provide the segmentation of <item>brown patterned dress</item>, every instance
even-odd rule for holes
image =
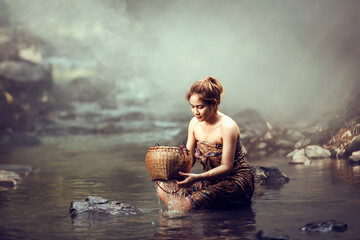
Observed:
[[[242,146],[239,138],[237,142],[235,157],[233,164],[233,169],[229,175],[220,179],[208,181],[208,180],[195,183],[192,187],[192,191],[187,194],[190,201],[195,209],[222,208],[237,205],[247,204],[250,203],[254,190],[254,176],[249,165],[246,161],[242,150]],[[197,141],[197,145],[195,155],[195,157],[202,165],[205,172],[220,165],[222,157],[222,145],[210,143],[203,141]]]

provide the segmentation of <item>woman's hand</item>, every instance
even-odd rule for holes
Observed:
[[[179,172],[179,174],[186,178],[182,181],[176,181],[179,187],[187,188],[192,186],[194,183],[198,181],[199,174],[189,173],[187,173]]]

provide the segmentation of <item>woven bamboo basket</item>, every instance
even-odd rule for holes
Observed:
[[[145,160],[146,167],[148,171],[152,181],[162,181],[181,180],[184,178],[179,175],[179,171],[188,173],[192,166],[192,158],[189,150],[184,147],[178,147],[158,146],[150,147],[146,155]]]

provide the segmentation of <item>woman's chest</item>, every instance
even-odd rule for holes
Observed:
[[[212,143],[217,143],[222,144],[222,135],[221,126],[207,127],[200,125],[198,125],[195,129],[194,131],[195,139],[199,141],[204,141]]]

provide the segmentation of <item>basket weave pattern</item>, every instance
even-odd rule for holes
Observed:
[[[179,175],[179,171],[184,172],[189,172],[192,162],[190,151],[185,148],[175,147],[159,146],[154,147],[150,147],[146,155],[145,160],[146,167],[148,171],[152,181],[159,181],[182,180],[183,177]],[[186,156],[185,158],[184,153]]]

